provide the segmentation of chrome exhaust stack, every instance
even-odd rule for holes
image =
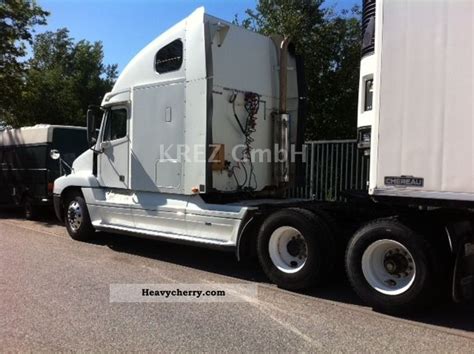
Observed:
[[[279,51],[279,110],[277,114],[274,114],[274,149],[277,149],[273,155],[275,159],[273,166],[274,185],[280,189],[288,186],[290,182],[290,158],[289,154],[290,150],[290,116],[287,112],[287,95],[288,47],[290,43],[290,38],[272,37]]]

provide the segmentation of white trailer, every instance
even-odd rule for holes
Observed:
[[[367,191],[374,202],[394,207],[397,219],[378,220],[359,230],[349,244],[346,262],[350,280],[360,296],[376,305],[385,306],[412,298],[416,290],[427,292],[411,303],[417,305],[429,298],[428,292],[440,292],[440,284],[439,279],[447,278],[454,298],[472,297],[473,281],[472,277],[474,185],[474,125],[473,104],[474,3],[470,0],[435,0],[431,1],[397,0],[364,0],[363,23],[364,35],[362,53],[359,102],[359,145],[370,157],[370,176]],[[414,258],[426,257],[426,264],[411,265]],[[425,288],[416,281],[426,276]],[[394,266],[404,272],[393,271]],[[461,262],[463,270],[458,272]]]
[[[474,92],[473,87],[474,51],[474,3],[467,0],[443,1],[379,0],[367,1],[368,7],[377,8],[377,16],[367,19],[368,26],[374,26],[374,43],[368,42],[370,52],[366,52],[362,62],[359,126],[362,130],[371,128],[371,172],[369,190],[371,195],[474,202],[474,127],[473,112]],[[366,88],[374,91],[365,95]]]
[[[302,141],[304,110],[301,63],[288,39],[262,36],[206,14],[201,8],[150,43],[128,65],[102,103],[103,116],[99,135],[94,137],[95,115],[91,109],[88,114],[91,149],[74,161],[72,174],[55,180],[55,209],[73,239],[88,240],[98,230],[128,234],[232,250],[239,259],[255,254],[269,279],[282,287],[295,290],[319,285],[330,277],[346,248],[346,266],[350,280],[361,297],[378,310],[395,313],[428,305],[437,297],[428,295],[437,288],[441,294],[451,279],[454,298],[468,297],[473,283],[468,265],[472,260],[472,205],[440,205],[431,201],[458,201],[462,198],[426,198],[406,191],[423,192],[447,183],[432,170],[436,164],[425,164],[427,147],[419,141],[434,139],[425,136],[416,138],[404,128],[410,116],[430,110],[408,105],[401,95],[392,97],[403,105],[406,118],[401,119],[390,109],[382,110],[382,92],[377,87],[386,87],[388,96],[396,78],[411,80],[411,76],[393,75],[392,70],[405,70],[410,63],[393,62],[384,72],[383,51],[394,47],[397,35],[388,36],[384,48],[378,34],[385,26],[377,15],[387,7],[385,21],[406,11],[411,14],[443,5],[454,9],[447,15],[438,14],[446,23],[435,28],[443,32],[457,12],[473,14],[469,1],[459,1],[459,9],[445,1],[429,2],[387,1],[377,3],[377,12],[369,0],[365,6],[366,36],[375,39],[373,48],[364,52],[361,74],[360,146],[371,155],[370,191],[364,198],[336,204],[283,198],[285,191],[293,182],[299,170],[298,156]],[[473,194],[472,150],[466,146],[456,161],[470,162],[470,167],[457,170],[464,175],[444,189],[452,195],[465,185],[461,194]],[[456,131],[472,131],[472,101],[463,101],[472,91],[472,86],[463,86],[470,91],[459,96],[455,119],[465,124],[447,135],[454,139]],[[399,160],[394,159],[390,143],[399,151],[399,138],[406,143]],[[432,31],[426,27],[405,24],[401,31]],[[417,122],[413,128],[427,136],[440,130],[422,129],[423,123]],[[431,92],[423,92],[422,105],[431,105]],[[433,54],[444,52],[436,46],[443,41],[433,40]],[[409,82],[402,82],[400,91],[417,86]],[[466,27],[467,35],[472,41],[472,27]],[[472,134],[464,140],[464,144],[472,143]],[[419,147],[425,156],[415,158]],[[470,116],[459,117],[470,107]],[[402,60],[416,60],[405,53]],[[393,18],[390,31],[397,31]],[[442,66],[439,59],[432,71]],[[449,147],[437,157],[450,153]],[[419,119],[426,123],[429,118],[424,116]],[[472,70],[466,73],[472,81]],[[433,181],[432,175],[442,180]]]

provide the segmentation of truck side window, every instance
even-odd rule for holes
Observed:
[[[162,74],[180,69],[183,61],[183,44],[181,40],[177,39],[160,49],[157,53],[155,59],[155,68],[158,73]]]
[[[119,139],[125,137],[127,134],[127,109],[113,109],[108,112],[105,130],[104,135],[104,141],[110,141]]]

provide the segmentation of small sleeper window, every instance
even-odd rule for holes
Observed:
[[[370,79],[365,81],[365,94],[364,111],[371,111],[373,108],[373,79]]]
[[[183,61],[183,44],[181,40],[177,39],[160,49],[157,53],[155,59],[155,68],[158,73],[162,74],[180,69]]]

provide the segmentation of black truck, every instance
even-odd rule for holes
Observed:
[[[6,129],[0,132],[0,205],[7,206],[23,206],[26,219],[33,219],[42,208],[51,206],[54,180],[69,171],[75,158],[88,149],[86,129],[81,127],[50,125],[37,125],[16,129]],[[51,158],[51,154],[55,159]]]

